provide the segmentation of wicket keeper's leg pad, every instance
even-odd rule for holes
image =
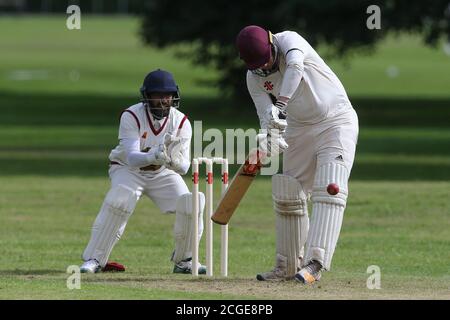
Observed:
[[[187,193],[177,198],[176,215],[174,228],[175,244],[175,251],[171,261],[177,263],[188,258],[192,258],[192,242],[193,233],[192,216],[192,193]],[[203,193],[199,191],[199,199],[198,226],[198,238],[200,241],[203,231],[203,213],[205,205],[205,197]]]
[[[92,228],[91,238],[88,245],[83,254],[83,260],[95,259],[100,262],[101,268],[105,266],[107,262],[114,245],[117,241],[117,237],[120,236],[120,229],[126,223],[133,212],[139,197],[136,191],[125,185],[120,184],[112,187],[106,196],[104,202]]]
[[[272,186],[274,209],[276,216],[276,247],[277,255],[276,264],[282,264],[278,267],[285,267],[287,277],[293,277],[297,271],[299,264],[299,257],[303,257],[303,250],[308,232],[309,222],[307,207],[307,197],[300,183],[294,178],[290,176],[279,174],[272,176]]]

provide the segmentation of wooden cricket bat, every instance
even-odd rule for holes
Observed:
[[[246,192],[261,168],[261,159],[266,156],[261,151],[254,149],[249,154],[245,162],[244,162],[236,173],[227,189],[226,193],[222,197],[219,202],[218,206],[211,218],[216,224],[226,225],[229,221]]]

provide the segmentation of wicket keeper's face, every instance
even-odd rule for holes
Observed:
[[[164,109],[168,108],[172,106],[173,100],[173,94],[171,93],[151,93],[150,96],[152,107],[160,108]]]
[[[149,94],[149,98],[150,110],[154,117],[159,120],[163,118],[168,116],[170,112],[170,108],[173,104],[173,93],[169,92],[160,93],[154,92],[156,93],[151,93]]]

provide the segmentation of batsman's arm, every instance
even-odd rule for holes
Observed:
[[[308,51],[308,47],[304,45],[304,42],[298,33],[294,32],[290,32],[288,37],[286,37],[284,41],[279,44],[282,52],[286,58],[286,70],[281,84],[279,96],[275,105],[282,110],[286,110],[288,102],[294,94],[300,84],[304,71],[304,64],[305,56]]]
[[[258,77],[248,72],[247,75],[247,84],[248,90],[251,96],[253,101],[260,121],[260,125],[261,129],[275,129],[284,130],[286,127],[286,121],[279,116],[280,108],[273,104],[271,97],[260,87],[257,80],[254,78]]]
[[[273,106],[272,101],[269,95],[261,88],[260,88],[256,79],[257,76],[251,73],[252,72],[247,72],[247,78],[246,80],[249,93],[252,99],[257,112],[258,117],[260,121],[260,127],[265,130],[269,124],[269,119],[267,115],[271,112]]]

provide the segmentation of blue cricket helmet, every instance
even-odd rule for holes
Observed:
[[[177,92],[178,88],[172,74],[163,70],[159,69],[149,73],[145,78],[140,92],[144,91],[147,93],[160,92],[158,93],[173,92]]]
[[[145,77],[142,87],[141,86],[140,91],[144,100],[149,100],[148,95],[152,93],[173,93],[174,97],[174,107],[178,108],[180,101],[180,93],[179,88],[174,79],[173,75],[169,72],[159,69],[151,72]]]

